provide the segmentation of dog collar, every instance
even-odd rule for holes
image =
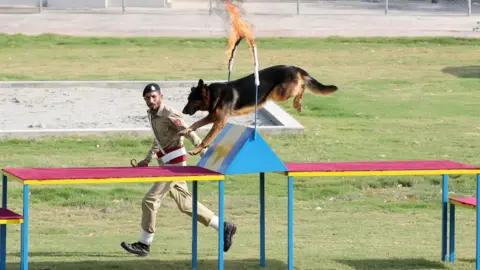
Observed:
[[[210,91],[208,91],[208,87],[206,93],[207,105],[210,112],[212,109],[212,105],[210,99]]]

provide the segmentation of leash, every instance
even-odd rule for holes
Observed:
[[[131,158],[130,163],[132,167],[137,167],[138,163],[137,163],[136,159],[132,159]]]

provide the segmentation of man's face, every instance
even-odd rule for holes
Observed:
[[[147,107],[149,107],[149,109],[154,110],[158,109],[161,104],[163,95],[158,92],[148,92],[144,97]]]

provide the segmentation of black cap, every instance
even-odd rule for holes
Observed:
[[[143,91],[143,95],[144,97],[147,93],[151,92],[153,92],[157,91],[161,93],[161,90],[159,85],[155,83],[151,83],[147,85],[146,85]]]

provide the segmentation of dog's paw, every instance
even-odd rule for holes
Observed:
[[[296,109],[298,113],[301,113],[302,111],[302,105],[300,104],[295,104],[294,108]]]

